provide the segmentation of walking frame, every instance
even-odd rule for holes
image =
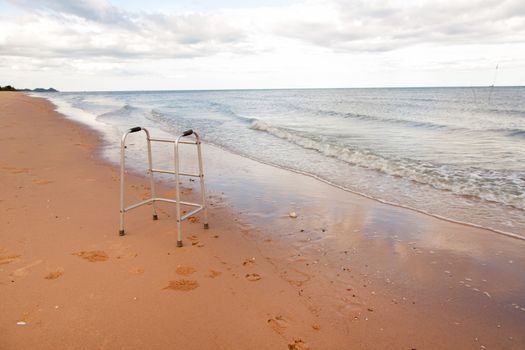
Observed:
[[[134,127],[127,130],[122,137],[121,142],[120,200],[120,218],[119,235],[125,235],[124,226],[124,215],[126,212],[146,204],[152,203],[153,213],[153,220],[157,220],[156,202],[162,202],[175,203],[176,207],[177,229],[178,233],[177,240],[177,247],[182,247],[182,233],[181,222],[203,210],[203,218],[204,228],[208,229],[208,221],[203,169],[201,146],[201,141],[199,135],[191,129],[184,132],[174,140],[159,138],[152,138],[148,130],[142,127]],[[151,194],[150,198],[134,204],[125,207],[124,196],[125,159],[126,139],[128,135],[140,131],[145,131],[147,139],[148,165],[148,171],[150,180]],[[174,143],[174,170],[165,170],[153,168],[152,159],[151,142]],[[197,149],[199,170],[199,174],[186,173],[180,172],[179,144],[189,144],[196,145]],[[180,177],[200,178],[201,198],[201,203],[193,203],[180,200]],[[156,197],[154,178],[154,173],[175,174],[176,199]],[[196,208],[181,216],[181,204]],[[195,140],[180,140],[183,138],[194,134]]]

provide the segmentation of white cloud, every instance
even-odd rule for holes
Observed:
[[[276,31],[280,34],[309,42],[316,45],[329,47],[335,50],[362,51],[388,51],[424,43],[432,43],[441,45],[454,44],[504,43],[511,42],[521,42],[525,36],[525,2],[517,0],[436,1],[418,1],[414,2],[381,0],[379,1],[329,1],[304,7],[298,5],[296,18],[281,24]]]
[[[42,1],[39,6],[23,17],[7,20],[6,30],[0,39],[0,53],[5,56],[85,57],[106,57],[122,59],[149,58],[179,58],[205,56],[224,50],[233,50],[243,39],[243,33],[229,24],[226,18],[218,14],[168,14],[126,13],[100,1],[78,2],[82,5],[69,6],[70,1]],[[15,1],[25,7],[27,1]]]
[[[485,83],[473,75],[494,67],[499,61],[515,72],[524,72],[525,2],[516,0],[402,1],[398,0],[354,1],[335,0],[297,1],[288,5],[215,10],[206,12],[189,12],[131,11],[114,6],[103,0],[68,1],[64,0],[8,0],[24,12],[20,15],[1,18],[4,27],[0,33],[0,58],[3,62],[0,72],[5,77],[10,77],[15,85],[27,85],[34,79],[54,79],[63,89],[129,88],[129,79],[135,78],[139,85],[147,81],[151,88],[169,88],[327,86],[383,85],[442,84],[444,77],[448,77],[451,85]],[[385,71],[395,72],[394,77],[381,82]],[[514,84],[525,77],[517,75],[507,81]],[[96,87],[101,76],[105,75],[104,86]],[[163,78],[169,76],[185,77],[185,81]]]
[[[115,7],[105,0],[78,0],[74,1],[62,0],[41,0],[37,1],[25,0],[8,0],[13,4],[17,5],[31,12],[40,12],[48,10],[58,13],[72,15],[89,20],[105,23],[120,24],[125,24],[129,22],[129,18],[126,12]]]

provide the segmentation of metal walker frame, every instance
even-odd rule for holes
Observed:
[[[142,127],[134,127],[127,130],[121,138],[121,160],[120,183],[120,217],[119,236],[125,235],[124,226],[124,214],[130,210],[146,204],[152,203],[153,211],[153,220],[158,220],[155,202],[167,202],[176,204],[177,230],[178,230],[177,243],[177,247],[182,247],[182,233],[181,222],[198,212],[203,211],[203,218],[204,228],[208,230],[208,219],[206,202],[201,145],[201,141],[199,135],[191,129],[184,132],[174,140],[159,138],[152,138],[148,130]],[[124,198],[125,152],[126,146],[125,142],[128,135],[140,131],[145,131],[147,139],[148,165],[148,171],[150,179],[151,194],[150,198],[134,204],[125,207]],[[174,170],[153,169],[152,161],[151,142],[174,143]],[[179,167],[179,144],[192,144],[197,146],[199,169],[199,174],[181,173]],[[180,176],[197,177],[200,179],[201,196],[201,203],[194,203],[181,201],[180,196]],[[156,197],[155,190],[154,173],[175,174],[176,199]],[[181,216],[180,208],[181,204],[196,208]],[[180,139],[194,134],[195,140],[192,141]]]

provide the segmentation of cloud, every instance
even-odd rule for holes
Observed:
[[[2,28],[0,32],[0,73],[24,84],[37,78],[60,79],[69,89],[81,84],[97,89],[100,79],[116,88],[129,88],[129,83],[118,83],[141,75],[152,86],[172,86],[174,78],[184,89],[195,80],[194,87],[202,88],[228,86],[272,87],[307,86],[365,86],[385,80],[389,85],[394,74],[400,85],[407,85],[406,77],[414,77],[414,85],[430,84],[416,77],[438,77],[439,84],[446,79],[439,72],[493,69],[498,61],[513,70],[508,81],[514,84],[522,73],[525,60],[525,2],[521,0],[413,0],[296,0],[271,6],[218,8],[191,12],[148,10],[131,10],[113,5],[107,0],[39,0],[0,0],[9,2],[20,10],[1,14]],[[466,84],[472,84],[478,80],[469,77]],[[392,75],[385,79],[385,70]]]
[[[366,51],[387,51],[419,44],[434,44],[443,45],[464,44],[521,42],[525,34],[525,3],[521,0],[481,0],[467,1],[463,0],[449,1],[422,1],[414,2],[381,0],[377,1],[352,1],[338,0],[311,3],[297,6],[295,19],[277,24],[275,31],[277,35],[289,37],[319,46],[341,51],[361,52]]]
[[[133,12],[118,8],[103,0],[42,0],[37,2],[26,0],[9,0],[26,11],[26,15],[13,19],[4,19],[4,33],[0,34],[0,56],[83,57],[103,57],[115,59],[170,59],[204,57],[220,54],[243,55],[282,49],[292,45],[310,44],[310,49],[329,49],[335,52],[385,52],[421,44],[443,45],[520,42],[525,35],[525,4],[522,0],[422,1],[415,2],[378,0],[370,1],[325,0],[297,2],[287,6],[186,13],[144,12]]]
[[[129,15],[125,12],[113,6],[108,2],[104,0],[77,0],[73,1],[63,0],[42,0],[38,1],[24,0],[9,0],[9,2],[30,11],[43,11],[48,10],[59,13],[72,15],[89,20],[105,23],[112,23],[129,24],[130,20]]]
[[[127,12],[116,8],[105,1],[98,0],[70,1],[47,0],[34,3],[27,0],[10,0],[26,11],[26,15],[13,19],[4,19],[4,33],[0,34],[0,55],[7,56],[72,57],[104,57],[118,59],[157,58],[186,58],[207,56],[226,51],[234,52],[246,50],[246,45],[242,45],[245,38],[243,31],[231,25],[226,17],[220,13],[192,13],[184,14]]]

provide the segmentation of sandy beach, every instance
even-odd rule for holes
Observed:
[[[161,206],[158,221],[152,221],[150,208],[143,207],[126,215],[126,236],[118,237],[119,169],[103,160],[99,153],[104,140],[94,131],[60,116],[49,101],[15,92],[1,92],[0,97],[0,339],[0,349],[384,349],[525,349],[525,241],[502,236],[493,232],[441,220],[423,214],[385,204],[344,191],[310,177],[275,168],[205,145],[207,172],[209,176],[210,230],[204,230],[198,216],[191,222],[183,222],[185,247],[177,248],[174,212],[170,205]],[[149,195],[148,180],[139,174],[128,174],[127,199],[133,202]],[[191,183],[183,183],[183,193],[191,199],[199,195]],[[160,194],[174,190],[163,183]],[[299,213],[296,219],[288,217],[290,210]]]

